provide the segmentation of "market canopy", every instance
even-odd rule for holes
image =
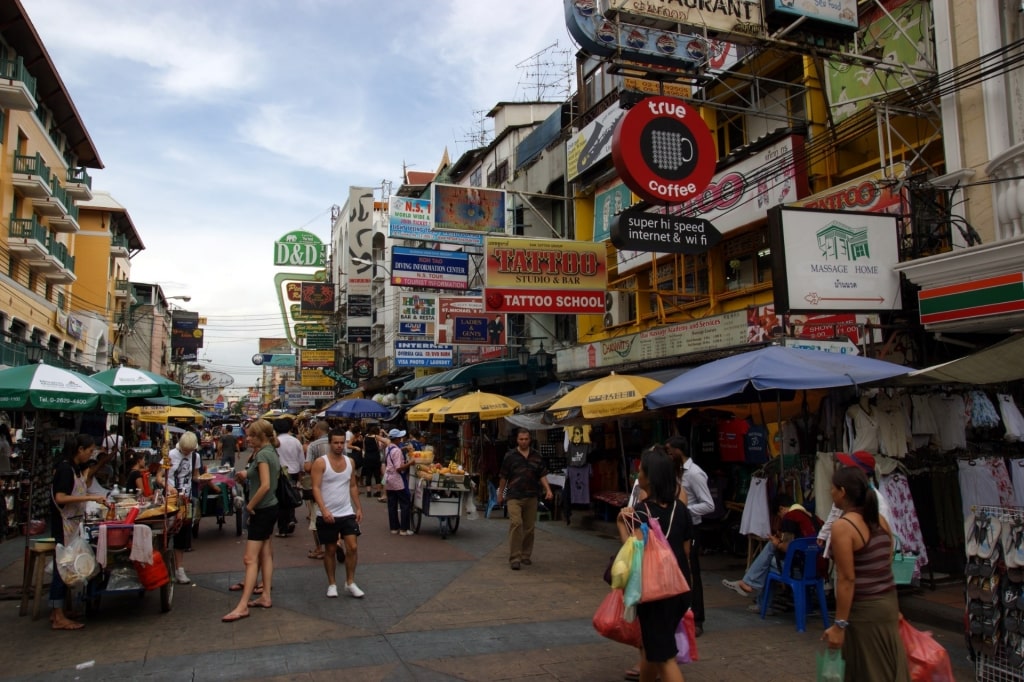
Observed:
[[[454,399],[433,413],[432,422],[443,422],[447,420],[463,421],[474,418],[485,420],[493,420],[513,414],[521,406],[518,402],[500,395],[479,391],[475,391]]]
[[[980,385],[1024,379],[1024,363],[1021,359],[1024,355],[1024,334],[1019,334],[1004,341],[964,357],[912,372],[895,380],[895,385],[922,385],[942,383],[959,383]]]
[[[363,398],[354,398],[336,402],[323,411],[325,417],[357,419],[382,419],[391,415],[391,409],[375,401]]]
[[[40,363],[0,370],[0,409],[19,409],[30,406],[36,409],[78,411],[100,409],[110,412],[123,412],[127,406],[127,399],[122,393],[88,376],[66,369]]]
[[[911,370],[902,365],[860,356],[778,346],[768,346],[757,350],[720,359],[695,368],[671,380],[647,396],[647,405],[651,408],[689,405],[714,401],[722,402],[734,397],[740,402],[750,402],[760,392],[778,389],[790,391],[848,386],[853,387],[906,374]]]
[[[519,363],[517,359],[503,359],[476,363],[417,378],[403,384],[400,390],[404,392],[427,388],[433,386],[445,386],[476,383],[481,384],[522,380],[527,378],[526,371]]]
[[[126,414],[147,423],[158,423],[165,424],[176,421],[192,421],[198,423],[203,423],[205,419],[203,415],[190,407],[181,406],[177,407],[171,406],[137,406],[127,410]]]
[[[587,419],[599,419],[643,412],[645,408],[645,396],[664,385],[659,381],[642,376],[618,374],[612,372],[608,375],[588,382],[572,390],[552,404],[546,412],[558,421],[567,418],[581,417]]]
[[[157,374],[140,369],[123,366],[102,371],[92,375],[92,378],[113,388],[129,398],[165,396],[177,396],[181,394],[181,386],[172,380]]]

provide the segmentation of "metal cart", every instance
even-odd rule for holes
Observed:
[[[228,516],[233,514],[236,536],[241,536],[243,527],[242,522],[242,504],[236,504],[235,497],[237,493],[236,484],[229,473],[217,472],[209,475],[210,479],[201,477],[198,482],[201,487],[198,502],[197,516],[193,523],[198,524],[201,518],[215,517],[219,530],[222,530]]]
[[[412,507],[411,528],[415,533],[419,533],[424,516],[437,518],[442,539],[446,539],[449,534],[454,535],[459,528],[464,496],[472,490],[463,482],[455,482],[441,478],[437,480],[417,479],[413,494]]]
[[[129,560],[130,542],[126,545],[107,549],[107,563],[96,576],[89,580],[82,595],[87,615],[94,615],[99,612],[103,595],[136,595],[141,599],[147,590],[140,584],[121,588],[111,586],[111,578],[115,570],[131,567],[134,571],[133,563]],[[165,614],[171,610],[173,603],[175,564],[174,552],[167,541],[181,524],[176,514],[171,516],[140,520],[136,522],[151,526],[154,549],[158,549],[167,569],[168,581],[159,587],[160,595],[160,611]],[[90,543],[95,551],[100,523],[87,523],[86,528]],[[111,523],[108,527],[108,533],[124,529],[132,529],[134,525]]]

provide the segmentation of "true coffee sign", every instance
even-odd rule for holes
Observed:
[[[706,252],[720,241],[722,234],[706,219],[649,213],[637,210],[626,210],[613,218],[610,224],[610,240],[617,248],[627,250],[685,254],[692,255]]]
[[[697,111],[680,100],[670,97],[647,97],[630,109],[621,119],[614,133],[612,143],[612,155],[615,167],[626,186],[643,199],[654,203],[669,204],[682,203],[698,195],[709,185],[715,171],[716,153],[711,132]]]

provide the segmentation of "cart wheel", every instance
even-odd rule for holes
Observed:
[[[450,532],[452,535],[456,534],[460,524],[460,516],[452,516],[448,517]]]
[[[414,533],[419,533],[422,521],[422,512],[419,510],[412,511],[411,526]]]
[[[225,522],[225,517],[223,516],[218,516],[217,519],[218,530],[222,532]]]
[[[242,515],[241,510],[236,510],[235,515],[236,537],[242,535]]]
[[[439,525],[439,531],[442,539],[446,539],[449,534],[450,530],[450,526],[449,517],[438,517]]]

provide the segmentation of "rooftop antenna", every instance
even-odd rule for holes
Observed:
[[[558,40],[516,64],[522,75],[517,86],[523,101],[563,101],[568,98],[572,88],[573,63],[571,50],[559,48]]]
[[[487,110],[473,110],[474,117],[473,126],[470,130],[464,132],[465,136],[457,141],[467,143],[473,148],[483,147],[487,145],[492,133],[488,128]]]

